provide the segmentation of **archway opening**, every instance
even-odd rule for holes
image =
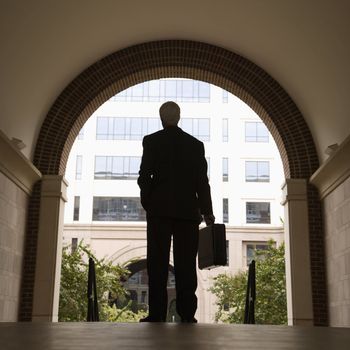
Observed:
[[[227,224],[227,251],[230,258],[226,267],[210,271],[198,271],[199,286],[197,292],[199,307],[197,318],[199,322],[214,322],[218,312],[209,289],[213,286],[213,278],[220,273],[236,274],[246,270],[253,251],[268,248],[268,241],[272,240],[279,246],[283,241],[283,209],[280,203],[280,187],[283,181],[282,163],[275,142],[258,115],[238,98],[221,88],[205,82],[181,78],[169,78],[149,81],[133,86],[114,96],[95,111],[80,131],[69,156],[65,175],[70,185],[67,192],[64,238],[65,244],[78,239],[89,243],[97,256],[111,258],[118,264],[137,257],[145,254],[146,238],[146,215],[140,203],[139,190],[136,182],[141,161],[143,136],[162,129],[158,111],[161,104],[168,100],[176,101],[182,110],[179,127],[204,143],[208,168],[208,176],[212,191],[213,208],[217,221]],[[132,286],[133,310],[135,302],[143,303],[148,294],[145,287]],[[134,277],[141,281],[145,276],[141,274]],[[118,306],[126,306],[119,301]],[[222,321],[224,317],[216,319]]]
[[[119,308],[126,307],[131,301],[131,310],[136,314],[139,310],[148,311],[148,286],[147,263],[147,259],[142,259],[128,264],[127,267],[130,272],[129,278],[125,281],[124,286],[129,293],[127,298],[119,301],[115,300],[115,305]],[[174,266],[169,265],[168,272],[169,270],[167,287],[168,299],[168,307],[167,322],[177,322],[180,320],[176,310],[176,301],[175,278]]]
[[[248,104],[253,110],[259,114],[273,136],[280,151],[286,179],[308,179],[318,167],[318,160],[312,137],[302,115],[292,100],[280,85],[262,69],[243,57],[218,47],[203,43],[178,40],[170,40],[141,44],[117,52],[97,62],[82,73],[63,91],[50,110],[44,122],[39,135],[34,158],[34,163],[44,175],[60,175],[64,174],[70,148],[84,123],[97,107],[114,95],[126,88],[146,80],[180,76],[210,82],[236,95]],[[315,325],[327,324],[327,302],[321,209],[316,190],[309,184],[307,190],[308,201],[307,210],[310,219],[308,225],[313,297],[313,314]],[[40,265],[42,252],[32,248],[38,238],[39,224],[40,183],[34,189],[29,211],[32,225],[28,228],[25,261],[26,269],[22,288],[23,292],[20,320],[31,319],[33,312],[35,265],[33,261],[37,256],[36,265]]]

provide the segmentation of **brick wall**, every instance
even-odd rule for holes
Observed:
[[[25,252],[23,264],[23,275],[21,287],[21,296],[19,314],[19,321],[30,321],[32,316],[34,285],[36,262],[37,240],[39,223],[40,201],[41,181],[40,181],[34,185],[32,194],[29,200],[27,224],[26,229]]]
[[[281,155],[286,178],[309,178],[319,166],[318,158],[311,134],[301,113],[284,89],[266,72],[245,58],[227,50],[204,43],[178,40],[151,42],[130,47],[107,56],[86,69],[73,81],[66,88],[57,99],[47,115],[40,132],[34,156],[34,165],[44,174],[64,174],[69,152],[75,139],[84,123],[98,107],[115,94],[131,86],[148,80],[169,77],[182,77],[206,81],[221,87],[234,94],[248,104],[262,119],[274,138]],[[320,204],[314,190],[310,189],[310,205],[309,205],[311,241],[313,299],[316,324],[327,325],[327,296],[324,278],[325,274],[322,221],[320,217]],[[32,268],[28,268],[24,277],[22,307],[26,310],[31,310]],[[33,243],[36,239],[37,232],[35,224],[38,199],[38,192],[31,200],[31,210],[28,235]],[[35,246],[28,243],[26,247],[26,263],[35,264]],[[31,319],[23,315],[22,320]]]
[[[325,264],[325,252],[322,207],[317,189],[313,186],[309,184],[308,189],[308,200],[309,218],[310,260],[312,284],[313,303],[314,315],[314,324],[317,326],[328,325],[328,309],[327,311],[328,298],[326,281],[327,275],[327,270]]]

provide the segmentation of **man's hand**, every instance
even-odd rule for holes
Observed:
[[[212,214],[206,214],[208,215],[204,215],[204,220],[207,226],[212,225],[210,224],[214,224],[215,220],[215,216]]]

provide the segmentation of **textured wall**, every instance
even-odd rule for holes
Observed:
[[[26,213],[28,202],[28,195],[4,175],[0,171],[0,321],[17,321],[20,296],[20,291],[22,275],[22,267],[24,246],[26,219]]]
[[[350,327],[350,177],[339,186],[330,194],[324,199],[325,219],[325,232],[326,260],[328,275],[327,280],[328,286],[329,308],[329,326],[337,326]]]

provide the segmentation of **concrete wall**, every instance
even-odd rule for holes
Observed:
[[[40,178],[40,174],[36,168],[29,162],[9,139],[0,130],[0,147],[1,151],[0,156],[0,321],[17,321],[18,317],[18,313],[23,264],[23,257],[25,240],[26,216],[29,198],[33,184]]]
[[[328,275],[329,311],[330,325],[335,326],[345,326],[350,327],[350,178],[340,185],[329,195],[324,199],[326,240],[326,257]]]
[[[311,182],[318,187],[323,202],[325,226],[325,241],[327,272],[329,323],[330,326],[350,327],[350,134],[341,145],[335,147],[335,149],[328,159],[311,178]]]
[[[28,195],[4,175],[0,172],[0,321],[16,321],[17,319],[22,271],[22,266],[25,236],[26,211],[28,200]]]

